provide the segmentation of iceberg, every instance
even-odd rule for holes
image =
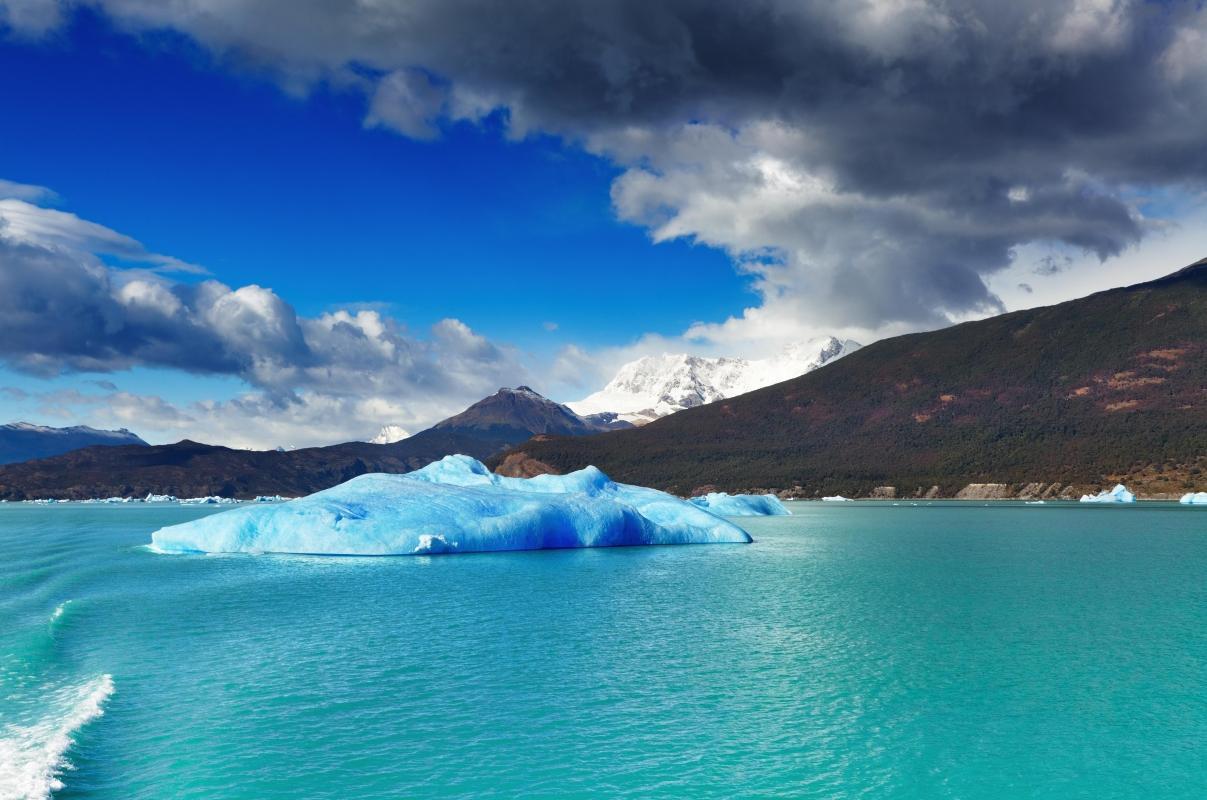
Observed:
[[[824,496],[822,499],[823,502],[851,502],[851,499],[845,497],[841,495],[837,495],[833,496]]]
[[[745,494],[730,495],[723,492],[718,492],[690,498],[689,502],[720,516],[734,517],[741,516],[759,516],[790,515],[791,513],[774,494],[755,495]]]
[[[1207,505],[1207,492],[1199,492],[1195,493],[1188,493],[1182,496],[1179,501],[1181,504],[1194,505]]]
[[[152,549],[166,553],[282,553],[344,555],[400,555],[642,545],[751,542],[751,537],[738,526],[688,502],[656,490],[614,482],[593,466],[565,475],[542,475],[526,479],[497,476],[474,458],[455,454],[406,475],[371,473],[314,494],[279,504],[250,504],[204,518],[160,529],[152,534]]]
[[[1080,502],[1085,503],[1132,503],[1136,500],[1134,494],[1121,484],[1117,484],[1114,488],[1108,491],[1103,491],[1096,495],[1084,495],[1080,498]]]

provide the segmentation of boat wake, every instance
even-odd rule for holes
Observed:
[[[7,800],[45,800],[63,787],[62,773],[72,767],[65,756],[74,742],[73,737],[79,730],[104,712],[104,704],[114,691],[114,683],[110,675],[104,674],[80,686],[70,687],[53,695],[47,704],[52,710],[47,716],[28,725],[8,724],[0,728],[0,798]]]

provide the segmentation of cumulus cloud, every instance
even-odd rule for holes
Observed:
[[[1135,245],[1154,228],[1135,198],[1146,186],[1195,190],[1207,182],[1207,46],[1207,12],[1195,3],[1152,4],[1131,0],[861,0],[840,4],[818,0],[612,2],[516,0],[503,13],[489,0],[360,3],[161,0],[81,0],[73,5],[98,6],[129,31],[175,28],[237,63],[255,62],[293,89],[322,79],[366,93],[366,123],[429,139],[447,124],[501,110],[514,137],[537,131],[558,135],[620,165],[612,196],[620,218],[649,228],[655,239],[687,238],[726,250],[749,276],[762,301],[731,320],[697,326],[689,335],[737,340],[838,326],[873,331],[927,327],[1003,308],[990,286],[1022,246],[1051,246],[1110,260]],[[0,0],[10,25],[36,32],[58,13],[59,1]]]
[[[44,397],[42,413],[64,416],[85,411],[93,419],[247,445],[314,444],[367,436],[387,422],[422,428],[499,388],[527,379],[514,351],[490,342],[457,319],[440,320],[423,338],[412,334],[394,318],[371,308],[339,309],[314,317],[299,316],[287,301],[268,288],[256,285],[233,288],[213,279],[188,284],[144,268],[125,268],[103,262],[99,255],[121,252],[129,259],[160,265],[177,261],[149,253],[136,240],[68,214],[10,200],[0,202],[0,360],[12,369],[45,377],[76,372],[114,372],[140,366],[238,378],[253,390],[232,399],[175,406],[161,399],[117,391],[113,383],[97,382],[104,394],[61,393]]]

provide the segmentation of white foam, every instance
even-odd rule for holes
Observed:
[[[52,623],[61,618],[67,608],[73,601],[69,599],[64,601],[57,606],[52,613],[51,618]]]
[[[47,704],[54,710],[50,715],[28,726],[9,724],[0,729],[0,800],[47,800],[54,792],[63,788],[62,773],[72,767],[66,759],[66,753],[75,741],[71,737],[87,723],[103,714],[104,703],[115,690],[111,675],[104,674],[78,687],[72,687],[52,695]]]

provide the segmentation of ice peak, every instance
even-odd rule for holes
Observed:
[[[400,425],[392,424],[387,424],[382,426],[378,433],[368,441],[373,444],[390,444],[410,437],[410,433]]]
[[[647,356],[623,365],[604,389],[580,401],[567,404],[575,412],[583,415],[606,412],[616,412],[626,421],[641,424],[677,411],[713,402],[796,377],[844,356],[861,347],[857,342],[830,337],[790,344],[774,357],[754,360],[720,357],[708,357],[682,353]]]

